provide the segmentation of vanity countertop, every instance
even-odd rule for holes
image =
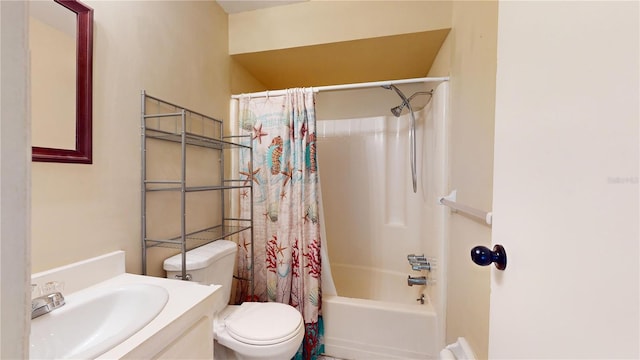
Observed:
[[[186,281],[131,274],[124,272],[124,252],[119,251],[32,275],[32,283],[41,286],[46,282],[53,281],[64,282],[64,294],[68,295],[78,291],[88,291],[133,284],[147,284],[159,286],[165,288],[169,295],[168,301],[160,313],[144,327],[126,340],[99,356],[98,359],[143,358],[149,358],[160,352],[182,334],[188,331],[194,323],[205,317],[212,319],[216,303],[220,298],[219,285],[208,286]]]

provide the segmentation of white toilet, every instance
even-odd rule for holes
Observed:
[[[213,284],[222,285],[222,292],[224,303],[219,306],[213,325],[214,337],[217,343],[214,351],[216,358],[234,358],[240,360],[278,360],[291,359],[296,353],[304,337],[304,322],[300,313],[294,308],[286,304],[276,303],[245,302],[241,305],[227,305],[230,299],[232,280],[237,248],[234,242],[226,240],[219,240],[186,252],[186,268],[192,280],[203,284]],[[182,272],[181,254],[164,260],[164,267],[168,278],[174,278]]]

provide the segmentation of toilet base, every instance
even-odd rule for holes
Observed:
[[[247,358],[237,354],[232,350],[222,345],[215,340],[214,341],[214,360],[251,360],[251,358]],[[276,360],[284,360],[279,358]],[[263,357],[259,359],[264,359]]]
[[[218,343],[218,341],[214,340],[214,359],[219,360],[239,360],[236,356],[235,352]]]
[[[214,340],[214,357],[216,360],[220,359],[237,360],[284,360],[293,358],[297,352],[300,345],[304,337],[304,331],[301,331],[293,338],[277,345],[269,345],[259,349],[249,346],[252,349],[248,350],[246,345],[238,343],[231,339],[228,334],[216,334],[217,340]],[[235,350],[222,344],[227,342],[232,343],[234,347],[240,347]],[[252,356],[247,353],[257,354],[257,356]],[[244,350],[238,349],[243,347]]]

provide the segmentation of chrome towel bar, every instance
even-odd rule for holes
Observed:
[[[456,211],[464,213],[480,220],[490,226],[492,225],[492,212],[486,212],[457,202],[456,199],[457,192],[454,189],[449,195],[439,198],[439,204],[447,206]]]

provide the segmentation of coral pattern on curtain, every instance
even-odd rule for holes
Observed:
[[[244,231],[239,240],[238,271],[240,278],[250,278],[252,266],[254,270],[255,293],[253,298],[249,298],[249,281],[240,281],[236,293],[236,301],[271,301],[289,304],[299,310],[303,316],[305,324],[305,338],[296,358],[315,359],[322,350],[322,321],[320,317],[321,295],[320,223],[318,217],[318,180],[316,153],[316,129],[314,92],[310,89],[288,89],[286,95],[256,98],[242,97],[239,106],[240,135],[250,134],[253,147],[253,165],[247,153],[240,156],[240,177],[253,182],[253,201],[254,263],[251,262],[251,239]],[[247,191],[240,194],[240,216],[247,218],[251,210],[251,200]]]

